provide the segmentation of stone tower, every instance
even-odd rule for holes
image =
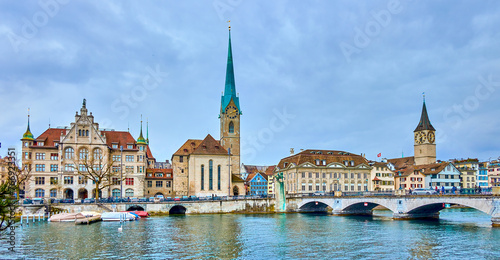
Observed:
[[[230,153],[231,165],[231,174],[239,174],[240,156],[240,121],[241,111],[239,103],[239,98],[236,94],[232,54],[230,28],[229,26],[229,37],[228,54],[226,74],[225,87],[224,92],[221,98],[221,108],[219,117],[220,119],[220,141],[222,146]]]
[[[420,121],[418,125],[414,131],[414,157],[416,165],[420,165],[434,163],[436,162],[436,157],[435,130],[429,120],[426,108],[425,99],[425,95],[424,97],[423,106]]]

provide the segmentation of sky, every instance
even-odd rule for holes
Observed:
[[[497,1],[347,1],[266,1],[262,0],[166,1],[104,1],[42,0],[38,1],[0,1],[0,8],[0,156],[6,156],[8,146],[20,149],[22,134],[26,131],[28,107],[31,115],[31,131],[37,137],[49,127],[69,126],[86,98],[87,107],[101,127],[130,132],[136,139],[139,135],[141,116],[149,125],[150,147],[157,161],[170,160],[173,153],[188,139],[202,139],[208,134],[220,139],[219,121],[220,97],[224,88],[228,43],[228,20],[230,20],[236,86],[241,106],[241,162],[248,165],[272,165],[290,154],[290,149],[331,149],[366,154],[367,159],[394,158],[413,155],[413,132],[419,122],[424,94],[430,121],[436,129],[437,159],[467,158],[494,159],[500,157],[500,6]]]

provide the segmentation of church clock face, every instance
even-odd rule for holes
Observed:
[[[434,143],[435,141],[435,136],[434,132],[429,132],[427,135],[427,137],[430,143]]]
[[[418,132],[420,133],[415,133],[415,141],[417,144],[421,144],[425,142],[427,138],[426,134],[422,132]]]
[[[225,111],[228,118],[233,119],[237,117],[238,113],[238,111],[236,107],[232,106],[228,106]]]

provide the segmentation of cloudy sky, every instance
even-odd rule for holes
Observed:
[[[497,1],[357,1],[258,1],[232,0],[196,1],[98,1],[42,0],[38,1],[1,1],[0,6],[0,133],[0,155],[4,156],[11,145],[20,148],[20,139],[26,128],[27,108],[31,108],[31,130],[36,137],[49,127],[68,126],[86,97],[88,107],[102,127],[129,131],[138,138],[141,116],[148,119],[150,145],[157,160],[167,160],[189,138],[202,139],[209,133],[219,139],[220,95],[224,88],[228,38],[227,19],[231,20],[236,85],[243,113],[241,127],[243,164],[274,165],[294,147],[296,152],[308,148],[341,150],[365,154],[370,159],[377,159],[378,152],[387,158],[413,155],[413,131],[419,122],[424,91],[430,119],[437,131],[437,157],[442,160],[472,157],[486,160],[500,156],[500,6]]]

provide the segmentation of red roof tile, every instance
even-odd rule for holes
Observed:
[[[202,141],[203,140],[193,139],[189,139],[172,155],[187,155],[191,154]]]
[[[43,133],[38,137],[35,140],[35,146],[37,146],[38,142],[44,142],[43,148],[44,147],[55,147],[54,142],[55,141],[59,142],[60,140],[61,134],[65,135],[66,133],[66,129],[54,128],[49,128]]]
[[[114,149],[119,149],[120,146],[123,146],[124,150],[126,150],[127,144],[134,144],[134,148],[135,146],[136,141],[133,137],[129,132],[123,131],[100,131],[105,134],[106,140],[106,144],[111,148],[112,148],[112,144],[117,144],[118,146],[119,147]]]

